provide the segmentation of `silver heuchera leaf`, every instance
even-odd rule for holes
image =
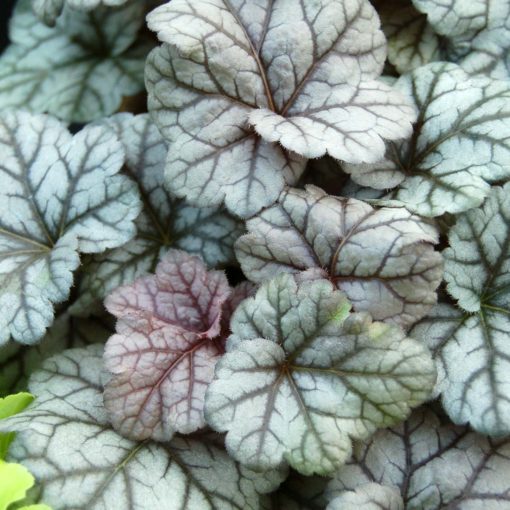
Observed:
[[[38,369],[44,360],[69,348],[80,347],[94,343],[105,342],[114,333],[114,327],[109,318],[96,316],[85,319],[73,317],[67,311],[56,318],[41,341],[38,345],[24,346],[12,341],[0,348],[0,398],[9,394],[27,390],[28,377]]]
[[[408,421],[392,429],[378,431],[366,445],[357,445],[353,459],[340,469],[331,483],[327,494],[331,499],[347,490],[355,490],[364,484],[373,482],[399,488],[406,510],[442,510],[447,509],[496,510],[507,508],[510,503],[510,494],[508,482],[510,471],[510,442],[506,440],[492,440],[460,427],[449,424],[443,425],[435,414],[426,408],[414,412]]]
[[[0,343],[6,342],[10,333],[14,339],[23,343],[35,343],[43,336],[46,328],[53,321],[53,304],[66,300],[73,280],[73,272],[79,264],[79,253],[97,253],[123,244],[135,234],[134,220],[140,211],[140,203],[136,187],[126,177],[118,175],[124,159],[124,151],[113,133],[101,127],[87,127],[73,137],[61,123],[51,117],[11,111],[0,114],[0,179],[2,183],[0,190]]]
[[[224,200],[228,208],[242,217],[249,217],[276,200],[285,183],[293,185],[303,170],[304,160],[296,155],[314,159],[327,153],[336,158],[356,163],[377,161],[384,154],[384,140],[402,139],[409,135],[415,112],[403,96],[378,79],[386,57],[385,42],[376,12],[367,0],[329,0],[319,3],[304,3],[297,0],[264,1],[255,3],[221,0],[206,1],[172,0],[148,15],[148,25],[165,44],[151,53],[146,70],[146,81],[149,94],[149,110],[171,147],[167,164],[167,179],[173,191],[200,205],[217,204]]]
[[[367,314],[349,314],[350,306],[341,292],[335,290],[330,282],[323,280],[302,283],[298,286],[292,276],[284,274],[262,285],[254,298],[247,299],[239,306],[231,321],[232,334],[227,344],[227,352],[217,364],[215,376],[206,393],[205,412],[207,423],[217,431],[227,431],[226,445],[230,455],[255,470],[269,469],[287,463],[303,474],[329,474],[343,464],[351,453],[351,440],[367,437],[379,427],[385,427],[404,419],[412,408],[427,399],[437,375],[429,353],[417,342],[406,337],[402,330],[395,326],[371,321]]]
[[[355,490],[342,492],[329,503],[326,510],[356,510],[360,509],[367,510],[404,510],[404,505],[398,489],[374,483],[369,483],[358,486]]]
[[[49,26],[54,26],[57,19],[65,6],[81,11],[90,11],[102,5],[110,7],[120,6],[128,2],[130,0],[32,0],[32,9],[42,22],[43,22]]]
[[[214,374],[214,367],[224,350],[224,339],[229,330],[228,319],[239,302],[251,292],[251,287],[243,285],[231,292],[224,274],[218,271],[208,271],[201,260],[184,252],[171,249],[158,265],[155,275],[146,276],[116,290],[105,301],[107,309],[119,319],[116,326],[117,333],[108,340],[105,352],[105,365],[113,375],[105,387],[104,402],[114,428],[127,438],[142,439],[151,438],[162,441],[170,439],[175,432],[190,433],[204,426],[203,405],[205,391]]]
[[[408,326],[423,317],[436,302],[436,290],[442,278],[442,260],[440,254],[434,251],[433,244],[437,242],[437,232],[433,225],[401,208],[374,208],[363,201],[329,196],[318,188],[308,186],[305,190],[289,189],[282,193],[277,204],[265,210],[247,222],[248,234],[241,237],[236,244],[236,254],[246,275],[253,281],[259,283],[282,271],[294,273],[312,268],[319,270],[318,277],[328,277],[340,289],[344,291],[356,311],[367,311],[376,319]]]
[[[412,330],[411,335],[427,344],[434,353],[440,374],[436,392],[441,393],[444,407],[454,422],[462,424],[467,422],[481,433],[492,435],[510,435],[510,346],[508,341],[510,333],[510,184],[502,188],[494,187],[483,208],[470,211],[459,217],[456,225],[451,228],[449,236],[450,248],[445,250],[445,278],[448,283],[448,290],[464,310],[447,305],[439,307]]]
[[[31,9],[30,0],[21,0],[16,7],[10,26],[10,36],[12,43],[0,57],[0,108],[21,107],[36,112],[47,112],[65,120],[77,122],[86,122],[114,112],[119,108],[122,98],[143,91],[144,60],[152,45],[138,36],[143,23],[144,5],[139,1],[132,2],[116,9],[99,8],[89,13],[65,10],[54,28],[49,28],[39,21]]]
[[[133,240],[119,248],[93,257],[83,269],[84,277],[80,285],[79,301],[73,306],[73,314],[83,314],[91,304],[103,299],[117,287],[130,283],[138,276],[154,271],[159,258],[170,246],[201,256],[208,266],[225,265],[234,260],[233,243],[244,231],[244,225],[222,210],[215,208],[194,208],[164,190],[164,164],[168,146],[147,114],[135,116],[124,113],[113,116],[106,122],[117,134],[123,144],[127,158],[125,173],[137,183],[143,203],[142,212],[136,220],[137,234]]]
[[[371,0],[379,14],[383,31],[388,41],[388,61],[395,66],[398,72],[403,74],[434,61],[441,60],[442,55],[440,38],[434,31],[427,21],[427,16],[415,9],[409,0]]]
[[[55,509],[98,510],[110,509],[129,510],[136,508],[160,508],[163,501],[167,510],[256,510],[260,508],[259,495],[275,489],[282,479],[282,473],[276,472],[258,474],[238,465],[221,449],[205,437],[174,438],[171,442],[162,444],[147,441],[138,443],[125,439],[110,428],[101,395],[102,347],[92,346],[87,349],[73,349],[47,360],[40,371],[31,376],[30,390],[36,397],[34,404],[23,413],[1,422],[0,429],[19,431],[10,451],[12,458],[24,464],[36,478],[42,491],[41,498]]]
[[[420,112],[413,137],[401,145],[389,144],[386,159],[374,165],[345,165],[344,169],[352,174],[352,178],[360,184],[382,189],[401,185],[390,196],[401,201],[411,210],[423,216],[439,216],[446,212],[456,214],[480,205],[489,192],[491,183],[510,177],[510,167],[507,162],[510,156],[510,84],[485,77],[471,78],[458,65],[445,63],[434,63],[420,68],[398,80],[396,87],[413,100]]]
[[[443,35],[447,40],[446,48],[449,58],[459,61],[463,67],[471,74],[490,74],[493,78],[502,79],[510,79],[510,59],[508,55],[510,48],[510,0],[413,0],[415,6],[428,16],[430,22],[439,34]]]

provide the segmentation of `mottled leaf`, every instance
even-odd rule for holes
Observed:
[[[356,510],[360,509],[367,510],[404,510],[404,505],[399,492],[396,488],[382,485],[375,483],[369,483],[358,486],[355,490],[342,492],[330,502],[326,510]]]
[[[302,474],[328,474],[342,465],[350,455],[352,438],[365,438],[379,427],[388,426],[406,417],[410,410],[427,398],[435,380],[435,369],[429,354],[419,343],[406,337],[402,330],[395,326],[371,321],[367,314],[349,314],[350,306],[341,292],[335,290],[330,282],[323,280],[302,283],[298,286],[292,276],[283,274],[263,285],[254,297],[243,301],[231,320],[232,335],[227,344],[227,351],[216,367],[215,378],[206,392],[205,413],[208,424],[218,431],[227,431],[226,444],[230,454],[244,464],[257,470],[272,468],[287,462]]]
[[[158,444],[148,441],[137,443],[124,438],[111,429],[102,402],[101,384],[102,350],[101,346],[92,346],[87,349],[73,349],[47,360],[41,369],[32,376],[30,388],[37,398],[33,405],[21,414],[1,422],[0,430],[18,430],[17,438],[11,447],[12,457],[29,468],[42,488],[42,499],[56,510],[72,508],[78,510],[160,508],[163,501],[167,510],[255,510],[260,508],[259,494],[271,491],[280,483],[282,473],[276,472],[258,474],[237,465],[226,453],[205,437],[175,438],[169,443]]]
[[[454,298],[458,300],[459,308],[448,305],[439,307],[412,330],[411,335],[427,344],[433,352],[438,364],[439,376],[436,392],[441,393],[444,407],[454,422],[461,424],[468,422],[477,430],[485,434],[496,435],[510,435],[510,236],[510,184],[503,188],[494,187],[483,208],[469,211],[459,217],[456,225],[451,228],[449,236],[450,248],[445,250],[445,278],[448,283],[447,289]]]
[[[311,268],[323,270],[321,277],[328,277],[340,289],[344,291],[356,311],[368,311],[377,320],[384,320],[407,326],[424,316],[436,302],[436,289],[442,279],[442,263],[440,254],[434,251],[433,244],[437,242],[437,232],[431,224],[410,213],[404,208],[374,208],[367,203],[354,199],[338,198],[326,195],[322,190],[309,186],[305,191],[294,189],[283,191],[278,203],[247,222],[248,234],[240,238],[236,244],[236,253],[245,274],[253,281],[259,283],[282,271],[294,273]]]
[[[413,0],[415,6],[428,16],[430,22],[439,34],[444,35],[448,42],[445,49],[449,58],[460,62],[463,67],[471,74],[485,73],[499,79],[510,79],[510,0]]]
[[[31,9],[30,0],[20,0],[15,10],[10,26],[10,36],[12,43],[0,57],[0,108],[21,107],[36,112],[47,112],[65,120],[77,122],[86,122],[114,112],[120,105],[123,96],[128,96],[143,90],[143,78],[144,60],[152,45],[138,36],[143,20],[144,7],[142,1],[134,1],[116,9],[99,8],[88,13],[65,10],[53,29],[39,21]]]
[[[364,484],[373,482],[396,487],[400,490],[405,510],[502,510],[510,507],[510,441],[488,439],[464,428],[441,424],[437,416],[431,410],[423,409],[414,412],[408,421],[392,429],[378,431],[366,445],[357,445],[353,459],[338,471],[328,490],[328,495],[331,499],[347,490],[355,490]]]
[[[38,342],[53,319],[53,304],[64,301],[68,296],[73,279],[73,271],[79,266],[79,253],[97,253],[123,244],[135,234],[133,221],[141,210],[136,186],[126,178],[117,174],[124,160],[124,151],[115,136],[105,128],[87,127],[73,137],[61,123],[51,117],[12,111],[0,115],[0,243],[0,344],[7,342],[10,333],[15,340],[30,344]]]
[[[90,11],[102,5],[110,7],[118,6],[128,2],[128,0],[32,0],[32,6],[33,10],[40,20],[49,26],[54,26],[57,18],[61,13],[65,5],[66,6],[79,11]]]
[[[44,360],[69,348],[85,346],[94,343],[104,343],[114,332],[113,324],[110,324],[110,318],[91,316],[85,319],[72,316],[65,312],[56,318],[54,322],[48,329],[41,342],[36,345],[30,346],[22,345],[13,341],[0,348],[0,398],[14,392],[27,390],[29,376],[38,369]]]
[[[144,439],[149,437],[162,441],[170,439],[175,432],[190,433],[204,426],[203,405],[205,391],[214,374],[214,367],[224,350],[224,338],[229,332],[228,324],[220,323],[223,316],[229,317],[239,302],[250,293],[250,287],[243,285],[233,292],[232,301],[228,299],[231,292],[224,274],[218,271],[208,271],[199,258],[177,250],[170,250],[158,265],[155,275],[146,276],[116,290],[106,300],[106,308],[117,317],[116,334],[108,340],[105,352],[105,365],[113,375],[106,385],[104,397],[105,406],[115,429],[127,438]]]
[[[166,173],[170,190],[202,206],[218,204],[223,200],[230,210],[243,217],[249,217],[276,200],[285,183],[293,185],[303,170],[304,159],[317,157],[327,153],[336,158],[356,163],[377,161],[384,154],[384,140],[402,139],[410,133],[415,113],[403,96],[379,79],[386,55],[384,37],[380,29],[378,16],[368,0],[330,0],[308,3],[292,0],[249,2],[218,0],[195,2],[188,0],[172,0],[148,15],[149,26],[164,44],[150,54],[146,71],[146,81],[149,94],[149,109],[165,138],[171,141]]]
[[[409,0],[372,0],[373,5],[377,8],[381,21],[382,28],[388,41],[388,59],[395,67],[398,72],[403,74],[434,61],[441,60],[442,55],[440,38],[429,24],[426,16],[415,9]]]
[[[389,144],[385,160],[374,165],[348,165],[344,167],[358,183],[381,189],[395,186],[400,183],[400,187],[391,194],[391,198],[402,201],[409,209],[423,216],[438,216],[446,212],[459,213],[480,205],[489,192],[491,183],[510,177],[510,84],[484,77],[470,78],[457,64],[435,63],[420,68],[398,80],[396,87],[412,99],[420,111],[412,139],[402,144]]]
[[[130,283],[137,277],[148,272],[153,272],[160,257],[170,246],[201,256],[209,266],[226,265],[234,260],[233,243],[244,231],[244,225],[223,211],[216,208],[196,208],[188,205],[164,190],[164,164],[167,151],[167,146],[156,127],[146,114],[135,116],[128,114],[119,114],[110,118],[107,123],[117,133],[125,148],[127,157],[126,174],[137,183],[143,203],[142,212],[136,221],[137,235],[133,240],[119,248],[94,256],[83,269],[84,277],[80,284],[79,299],[73,307],[73,313],[82,314],[91,304],[103,299],[117,287]]]

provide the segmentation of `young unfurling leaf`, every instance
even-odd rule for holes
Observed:
[[[115,429],[126,437],[138,439],[152,438],[163,441],[172,437],[175,432],[190,433],[204,426],[203,405],[205,390],[213,377],[215,365],[224,350],[224,337],[228,330],[222,323],[223,313],[228,317],[232,314],[231,308],[249,294],[251,289],[244,284],[232,293],[232,305],[228,302],[231,292],[224,274],[218,271],[208,271],[199,258],[177,250],[170,250],[157,267],[155,275],[146,276],[116,290],[106,300],[106,308],[119,319],[116,327],[117,333],[108,340],[105,352],[106,367],[113,375],[105,387],[105,405]]]
[[[73,137],[61,123],[48,116],[11,111],[0,114],[0,179],[2,184],[0,188],[0,344],[5,343],[11,334],[16,341],[30,344],[38,342],[53,319],[53,304],[66,300],[73,280],[73,272],[79,264],[79,253],[96,253],[122,245],[135,234],[134,220],[141,210],[136,186],[125,177],[117,175],[124,160],[124,151],[113,133],[104,128],[88,126]]]
[[[352,178],[360,184],[383,189],[400,185],[390,196],[403,202],[410,210],[424,216],[439,216],[446,212],[456,214],[480,205],[489,192],[490,184],[510,177],[510,82],[497,81],[486,77],[472,78],[457,65],[446,63],[433,63],[418,69],[397,81],[396,88],[412,99],[420,112],[412,138],[401,144],[390,143],[384,160],[373,165],[345,165],[344,169],[352,174]]]
[[[226,443],[229,453],[242,463],[256,470],[269,469],[288,462],[292,467],[304,474],[330,474],[347,460],[351,452],[351,439],[366,438],[379,427],[389,426],[405,418],[412,407],[418,405],[427,398],[435,381],[435,369],[429,353],[417,342],[408,338],[398,326],[371,321],[367,314],[349,314],[350,306],[342,292],[335,290],[330,282],[323,280],[302,283],[298,286],[292,275],[284,274],[262,285],[255,297],[245,300],[236,311],[231,322],[232,334],[227,344],[227,352],[218,363],[214,379],[206,393],[205,411],[207,423],[219,432],[227,431]]]
[[[206,436],[178,437],[168,443],[134,442],[119,435],[111,428],[103,405],[101,388],[102,360],[102,347],[97,345],[84,349],[72,349],[45,361],[42,368],[33,375],[30,382],[30,390],[36,397],[34,404],[21,414],[0,422],[0,431],[17,431],[17,438],[11,446],[11,457],[26,466],[34,475],[42,490],[41,499],[56,509],[71,508],[78,510],[132,510],[136,508],[161,508],[162,502],[167,510],[260,510],[260,495],[274,490],[282,480],[283,472],[256,473],[236,464],[225,452]]]
[[[146,78],[149,95],[149,110],[164,135],[171,143],[166,172],[167,180],[171,190],[201,206],[225,203],[228,209],[243,217],[249,217],[276,200],[285,183],[294,184],[304,168],[304,158],[315,158],[327,153],[336,158],[354,163],[375,162],[384,155],[384,140],[402,139],[410,134],[415,112],[402,95],[379,79],[386,55],[385,41],[376,12],[367,0],[328,0],[321,2],[301,2],[297,0],[250,2],[171,0],[148,15],[149,26],[164,44],[152,52],[148,60]]]
[[[437,232],[431,224],[402,208],[374,208],[363,201],[328,196],[320,189],[309,186],[305,191],[294,189],[284,191],[276,204],[247,222],[249,233],[236,242],[236,253],[246,275],[253,281],[259,283],[282,271],[294,273],[312,268],[319,270],[319,276],[331,279],[339,289],[344,291],[356,311],[367,311],[376,319],[408,326],[423,317],[436,302],[436,289],[442,279],[442,262],[440,254],[434,251],[433,244],[437,242]]]
[[[52,29],[39,21],[32,11],[29,0],[20,0],[15,10],[10,26],[10,38],[12,43],[0,57],[0,108],[15,107],[43,113],[47,112],[67,121],[86,122],[113,113],[119,108],[122,98],[143,91],[144,61],[153,44],[138,36],[143,22],[144,6],[141,0],[132,1],[116,9],[99,8],[87,13],[66,9]]]
[[[83,270],[84,276],[80,283],[79,300],[73,304],[73,314],[83,314],[91,304],[102,300],[117,287],[130,283],[138,276],[154,271],[159,258],[170,246],[202,257],[208,266],[226,265],[234,260],[233,243],[244,231],[243,224],[222,210],[215,208],[194,208],[164,190],[164,164],[168,148],[157,128],[147,114],[135,116],[125,113],[108,118],[107,125],[113,129],[123,144],[126,154],[125,172],[138,186],[143,205],[142,211],[136,221],[137,233],[133,240],[119,248],[96,255],[87,261]]]
[[[495,186],[483,207],[461,215],[449,235],[450,248],[445,250],[445,277],[448,291],[458,301],[460,308],[444,305],[437,308],[411,331],[411,336],[424,342],[433,352],[437,362],[439,375],[436,392],[441,393],[444,407],[454,422],[461,424],[468,423],[481,433],[498,436],[510,434],[510,403],[508,391],[510,382],[510,184],[501,188]]]
[[[508,480],[510,469],[510,443],[507,439],[495,440],[485,438],[464,427],[456,427],[450,424],[442,424],[437,415],[426,408],[414,412],[408,421],[391,429],[378,431],[368,443],[357,445],[352,459],[337,472],[326,493],[331,500],[349,491],[362,491],[366,484],[373,482],[391,487],[399,492],[404,506],[382,506],[376,508],[404,508],[408,510],[438,510],[451,509],[496,510],[510,506],[510,491]]]

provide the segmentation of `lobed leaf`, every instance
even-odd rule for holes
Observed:
[[[136,220],[137,234],[133,240],[119,248],[92,257],[83,269],[84,277],[80,283],[79,300],[73,306],[73,313],[79,315],[87,312],[90,305],[102,300],[117,287],[130,283],[137,277],[155,270],[157,262],[170,246],[202,257],[209,266],[225,265],[234,260],[233,243],[244,231],[244,226],[224,211],[216,208],[195,208],[176,198],[164,189],[164,164],[168,146],[147,114],[134,116],[123,112],[110,118],[105,123],[115,131],[124,146],[127,161],[124,171],[129,178],[137,183],[143,205],[142,211]]]
[[[382,189],[401,185],[389,196],[402,202],[412,211],[424,216],[439,216],[446,212],[457,214],[480,205],[489,192],[491,183],[510,177],[510,167],[507,162],[510,155],[510,85],[506,82],[496,81],[486,77],[470,78],[458,65],[446,63],[433,63],[418,69],[397,82],[396,88],[412,99],[420,111],[412,139],[400,145],[390,144],[385,159],[374,165],[345,165],[344,169],[352,174],[352,178],[360,184]]]
[[[256,510],[260,508],[260,494],[273,490],[281,481],[283,473],[275,472],[258,474],[236,464],[226,453],[205,437],[174,438],[170,443],[157,444],[149,441],[138,443],[125,439],[111,429],[102,402],[101,383],[102,361],[102,346],[91,346],[86,349],[71,349],[50,359],[31,377],[30,388],[37,398],[33,405],[21,414],[2,422],[0,430],[18,430],[17,438],[11,448],[13,458],[21,462],[31,470],[42,489],[42,498],[56,510],[67,508],[93,510],[108,508],[127,510],[134,508],[158,508],[164,500],[167,510]]]
[[[236,244],[236,253],[245,274],[253,281],[259,283],[280,272],[296,273],[312,268],[319,270],[318,277],[328,277],[340,290],[344,291],[356,311],[367,311],[376,319],[408,326],[427,314],[436,301],[436,289],[442,278],[442,258],[432,247],[437,241],[437,232],[431,224],[402,208],[375,208],[359,200],[328,196],[320,189],[308,185],[305,191],[294,189],[284,191],[275,205],[247,221],[248,234],[241,237]]]
[[[354,490],[342,492],[330,502],[326,510],[356,510],[360,508],[364,510],[404,510],[404,505],[401,497],[397,489],[376,483],[368,483],[360,486]]]
[[[207,423],[217,431],[227,431],[226,441],[227,449],[232,456],[249,467],[258,470],[269,469],[287,463],[303,474],[329,474],[343,464],[351,453],[351,439],[365,438],[379,427],[388,426],[406,417],[410,409],[426,399],[435,381],[435,369],[427,351],[395,326],[371,321],[367,314],[349,314],[350,306],[341,292],[335,290],[330,282],[323,280],[302,283],[298,286],[292,276],[284,274],[262,285],[255,297],[243,301],[231,320],[232,335],[227,343],[227,352],[217,364],[215,376],[206,393],[205,412]]]
[[[134,235],[134,220],[141,209],[136,187],[126,177],[117,175],[125,157],[122,148],[112,132],[100,127],[86,127],[73,137],[61,123],[51,117],[12,111],[0,115],[0,177],[2,181],[0,194],[0,344],[6,343],[10,334],[17,341],[31,345],[39,340],[53,320],[53,305],[67,299],[73,279],[73,271],[79,266],[79,253],[97,253],[123,244]]]
[[[172,191],[203,207],[224,202],[228,209],[243,217],[248,217],[274,202],[285,184],[294,185],[304,168],[304,158],[315,158],[325,154],[354,163],[378,161],[384,152],[384,140],[402,139],[409,134],[415,112],[402,95],[378,79],[385,60],[385,42],[376,12],[367,0],[330,0],[320,3],[304,3],[297,0],[262,1],[256,4],[223,0],[192,2],[188,0],[174,0],[159,7],[148,16],[148,24],[164,44],[150,54],[146,70],[146,82],[149,94],[149,110],[165,138],[171,142],[166,171],[168,185]]]
[[[510,453],[510,443],[506,440],[495,440],[486,438],[464,428],[442,423],[431,410],[421,409],[413,413],[408,421],[391,429],[378,431],[369,442],[357,446],[352,460],[338,471],[327,492],[327,496],[332,499],[346,491],[358,490],[368,483],[383,484],[399,489],[405,510],[438,510],[448,508],[454,509],[491,510],[507,508],[510,497],[510,488],[508,484]]]
[[[445,277],[449,293],[458,301],[460,308],[447,305],[440,306],[412,330],[411,335],[425,343],[434,353],[440,375],[435,392],[442,393],[443,405],[453,421],[459,424],[468,423],[481,433],[498,436],[510,434],[510,347],[508,341],[510,330],[510,288],[509,284],[510,244],[510,184],[503,187],[494,187],[482,208],[469,211],[459,217],[456,225],[451,228],[449,236],[450,247],[444,251],[445,259]]]
[[[53,29],[40,22],[31,9],[30,0],[20,0],[11,19],[10,36],[12,43],[0,57],[0,108],[15,107],[23,108],[36,112],[47,112],[65,120],[76,122],[87,122],[112,113],[119,108],[122,98],[143,91],[143,69],[145,58],[152,45],[138,35],[143,23],[144,5],[139,1],[132,1],[116,9],[99,8],[90,12],[78,12],[66,9]]]
[[[144,439],[149,437],[161,441],[169,440],[175,432],[189,433],[204,427],[203,404],[206,388],[213,377],[215,364],[224,351],[224,338],[229,332],[228,319],[239,302],[251,293],[251,288],[243,284],[231,293],[224,273],[217,271],[208,271],[201,260],[184,252],[171,249],[157,267],[156,274],[138,279],[133,284],[120,287],[106,299],[106,308],[119,319],[116,328],[117,333],[108,340],[105,352],[105,366],[113,375],[105,387],[104,402],[114,428],[127,438]]]

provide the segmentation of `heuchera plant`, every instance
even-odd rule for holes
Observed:
[[[18,0],[12,3],[7,46],[0,55],[0,510],[360,510],[510,510],[510,0]]]

